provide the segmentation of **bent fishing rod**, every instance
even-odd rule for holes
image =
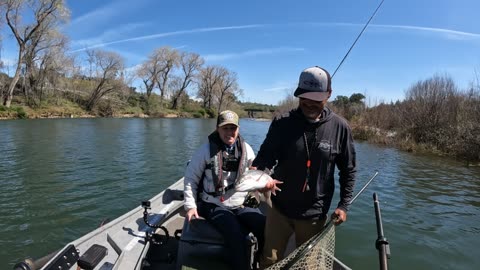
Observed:
[[[366,29],[370,22],[376,14],[377,12],[380,8],[384,1],[385,0],[382,0],[367,22],[364,26],[360,33],[358,35],[353,43],[347,52],[344,56],[340,63],[339,63],[337,67],[333,73],[331,77],[333,79],[334,76],[349,54],[353,48],[356,44],[359,39]]]

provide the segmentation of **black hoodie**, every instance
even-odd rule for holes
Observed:
[[[302,219],[322,218],[328,213],[334,192],[334,172],[336,164],[339,171],[340,193],[340,200],[338,207],[347,211],[349,203],[352,198],[355,178],[356,167],[354,143],[350,128],[347,122],[327,108],[323,111],[321,120],[314,123],[309,122],[304,116],[302,112],[297,108],[284,117],[273,120],[266,137],[252,165],[262,170],[266,168],[270,169],[274,168],[272,178],[285,182],[279,186],[282,191],[278,192],[276,196],[272,196],[272,203],[278,210],[289,218]],[[307,173],[307,153],[305,145],[306,136],[311,159],[310,176],[308,182],[309,189],[304,189]]]

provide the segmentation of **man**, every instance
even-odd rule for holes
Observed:
[[[263,244],[263,237],[265,222],[265,217],[258,208],[252,208],[243,205],[248,192],[235,191],[235,187],[240,177],[248,168],[255,156],[251,146],[245,142],[239,133],[239,118],[235,112],[226,110],[220,113],[218,117],[216,130],[208,136],[208,142],[201,146],[193,156],[186,170],[184,180],[185,207],[187,211],[186,217],[189,222],[193,218],[203,217],[215,227],[223,235],[230,256],[229,261],[231,268],[241,270],[250,269],[247,252],[245,237],[251,231],[259,241],[259,249]]]
[[[274,170],[272,177],[283,182],[281,192],[277,192],[277,196],[272,196],[272,208],[268,209],[265,233],[265,243],[261,263],[264,268],[282,259],[289,238],[294,232],[297,247],[322,230],[326,220],[334,192],[334,173],[336,165],[339,171],[340,193],[340,200],[333,214],[336,225],[346,221],[348,207],[353,194],[354,182],[356,167],[354,143],[348,123],[325,106],[332,92],[330,74],[323,68],[316,66],[303,70],[300,76],[298,87],[293,95],[300,99],[298,108],[291,111],[286,115],[273,121],[252,167],[262,170],[266,168]]]

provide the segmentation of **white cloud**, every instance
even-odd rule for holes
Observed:
[[[146,25],[145,23],[132,23],[130,24],[126,24],[114,29],[109,30],[105,31],[102,35],[97,37],[88,39],[76,40],[72,41],[72,46],[76,47],[91,48],[108,40],[118,39],[120,35],[124,35]],[[84,50],[86,49],[78,49],[73,52]]]
[[[445,38],[450,39],[476,39],[480,38],[480,34],[476,33],[467,32],[448,29],[430,27],[426,27],[405,25],[391,25],[373,24],[369,24],[368,28],[381,28],[393,30],[398,29],[403,30],[407,30],[433,33],[440,34]],[[299,26],[303,25],[316,27],[317,26],[352,26],[361,28],[365,24],[347,23],[294,23],[288,25],[299,25]]]
[[[295,86],[291,85],[285,85],[283,86],[273,87],[265,89],[263,89],[263,91],[268,92],[278,92],[283,91],[281,92],[287,91],[293,89],[294,89]]]
[[[132,2],[129,0],[123,1],[113,1],[109,4],[95,9],[87,13],[77,17],[71,21],[71,23],[67,26],[70,28],[76,28],[80,27],[84,29],[88,29],[92,27],[98,27],[98,23],[109,22],[113,18],[117,17],[124,13],[131,13],[132,9],[141,9],[144,3],[141,3],[144,1],[136,1],[135,5],[132,5]]]
[[[281,53],[292,52],[304,51],[306,49],[302,48],[297,48],[279,47],[281,48],[276,48],[260,49],[250,50],[242,52],[236,53],[214,54],[209,54],[204,57],[206,61],[221,61],[230,59],[234,58],[247,57],[262,55],[275,54]]]
[[[417,31],[434,33],[441,34],[443,38],[452,39],[478,39],[480,38],[480,34],[454,30],[438,28],[426,27],[415,26],[401,25],[376,25],[374,24],[369,26],[373,27],[384,28],[395,29],[410,30]]]

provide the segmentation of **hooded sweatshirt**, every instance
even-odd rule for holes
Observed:
[[[309,219],[322,218],[327,214],[331,204],[335,188],[334,177],[335,166],[339,169],[340,199],[337,207],[347,211],[353,192],[356,167],[354,143],[349,125],[344,119],[334,113],[329,108],[324,108],[320,121],[312,123],[306,119],[299,108],[291,111],[285,116],[272,121],[270,128],[257,156],[252,165],[262,170],[266,168],[273,169],[272,178],[285,182],[279,186],[282,191],[278,192],[276,196],[272,196],[272,203],[279,211],[289,218],[298,219]],[[308,155],[311,162],[309,177],[307,177],[307,165]]]

